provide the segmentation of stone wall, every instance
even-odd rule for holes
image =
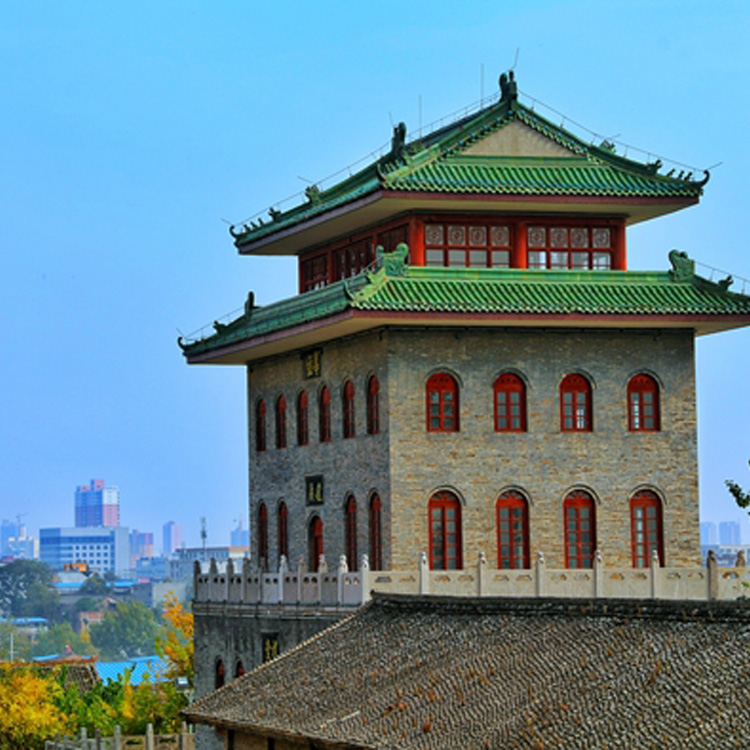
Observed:
[[[373,490],[381,496],[385,569],[408,569],[414,566],[415,554],[428,549],[426,504],[437,489],[451,489],[462,501],[464,565],[474,565],[481,550],[491,566],[497,564],[494,508],[500,492],[513,487],[528,498],[531,558],[542,550],[550,568],[564,568],[562,504],[570,489],[586,489],[596,500],[598,546],[614,566],[630,566],[630,497],[639,489],[652,489],[662,500],[665,566],[696,566],[699,561],[696,425],[693,334],[686,330],[608,330],[448,328],[392,328],[337,341],[322,347],[320,378],[304,379],[300,352],[254,364],[249,374],[250,510],[257,553],[257,508],[262,500],[268,507],[269,568],[278,563],[276,513],[282,498],[289,509],[290,568],[308,557],[308,524],[315,513],[324,521],[324,554],[333,562],[344,552],[344,501],[351,492],[358,502],[358,554],[368,553],[367,505]],[[460,433],[426,432],[425,383],[430,375],[441,370],[453,374],[460,385]],[[523,434],[494,432],[493,382],[505,370],[518,374],[526,383],[528,428]],[[638,371],[650,373],[660,385],[661,431],[629,432],[627,426],[627,383]],[[586,374],[592,385],[593,431],[585,433],[560,431],[559,385],[566,373]],[[380,381],[380,435],[366,435],[366,379],[374,372]],[[355,385],[356,438],[342,438],[342,388],[349,377]],[[331,443],[319,443],[317,394],[323,382],[331,388]],[[302,387],[309,393],[309,444],[296,445],[296,398]],[[274,403],[281,392],[287,400],[287,448],[275,448]],[[267,451],[255,451],[254,406],[261,397],[267,404]],[[309,507],[305,501],[305,476],[320,475],[324,478],[324,504]]]

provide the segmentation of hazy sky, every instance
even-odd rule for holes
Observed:
[[[188,544],[198,544],[199,517],[208,517],[209,544],[225,544],[234,519],[246,517],[247,482],[244,374],[241,368],[186,367],[175,340],[241,306],[251,288],[260,305],[296,293],[292,260],[238,258],[226,227],[294,193],[366,155],[389,140],[392,122],[404,120],[412,131],[491,93],[501,72],[514,64],[523,102],[533,97],[565,114],[567,127],[587,138],[572,122],[659,156],[703,168],[717,164],[700,205],[629,230],[631,268],[666,270],[668,250],[679,247],[700,262],[750,278],[747,238],[750,175],[748,2],[635,1],[347,2],[121,2],[0,0],[0,236],[2,240],[0,384],[0,518],[22,517],[35,535],[40,526],[73,525],[73,488],[96,477],[120,487],[122,524],[159,533],[164,521],[180,521]],[[701,338],[697,346],[702,519],[740,519],[722,483],[728,476],[750,486],[750,329]]]

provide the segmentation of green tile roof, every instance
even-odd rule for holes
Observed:
[[[599,318],[610,316],[649,316],[658,324],[659,317],[684,317],[686,328],[696,316],[744,316],[750,323],[750,297],[728,291],[726,283],[715,283],[694,275],[692,260],[673,258],[674,269],[668,272],[531,270],[409,267],[403,263],[397,252],[382,257],[375,271],[251,311],[226,326],[219,326],[215,335],[190,343],[181,342],[185,355],[190,358],[244,342],[252,345],[253,339],[327,318],[351,310],[377,317],[381,314],[399,314],[417,318],[431,314],[456,315],[456,324],[460,324],[462,315],[488,314],[494,316],[540,315],[563,316],[574,314]]]
[[[698,182],[690,176],[683,179],[658,174],[660,163],[645,164],[622,157],[607,149],[587,143],[514,99],[501,101],[423,138],[393,149],[390,153],[347,179],[323,191],[311,190],[308,202],[281,213],[275,213],[272,221],[231,230],[238,247],[248,245],[377,191],[441,192],[504,195],[535,195],[683,200],[698,199],[707,178]],[[488,156],[476,157],[464,153],[473,145],[515,121],[520,122],[567,150],[571,156],[549,158]]]

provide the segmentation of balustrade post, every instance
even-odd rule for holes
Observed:
[[[286,555],[281,555],[279,562],[278,573],[278,599],[279,603],[285,603],[285,580],[289,571]]]
[[[152,724],[148,722],[146,732],[146,750],[155,750],[154,733],[154,729]]]
[[[298,603],[302,601],[302,594],[303,578],[306,571],[306,567],[305,560],[304,556],[300,556],[298,564],[297,585],[297,601]]]
[[[122,750],[122,744],[121,729],[119,725],[114,727],[113,738],[113,743],[112,750]]]
[[[477,564],[477,595],[481,597],[482,596],[487,595],[488,584],[487,577],[487,559],[484,551],[480,551],[478,555]]]
[[[604,585],[604,564],[602,554],[600,549],[596,549],[594,556],[594,598],[600,598],[605,596]]]
[[[252,573],[252,564],[249,557],[245,557],[242,562],[241,571],[242,580],[241,585],[241,601],[244,603],[249,603],[250,595],[250,581]]]
[[[547,595],[547,586],[546,565],[542,550],[537,553],[537,557],[535,563],[535,585],[536,595],[539,597],[543,597]]]
[[[369,557],[367,554],[363,554],[361,560],[361,574],[360,578],[361,582],[360,603],[363,605],[369,601],[371,597],[370,590],[371,592],[370,579],[370,568]]]
[[[429,594],[430,590],[429,581],[429,568],[427,556],[424,552],[421,552],[419,560],[419,591],[420,595]]]
[[[713,600],[717,599],[719,586],[718,565],[714,550],[709,550],[707,557],[708,583],[707,596],[709,600]]]
[[[317,600],[320,604],[323,600],[322,594],[323,590],[323,578],[327,575],[328,571],[327,563],[323,554],[319,556],[317,585],[318,593]]]
[[[655,599],[663,597],[663,571],[661,567],[657,550],[653,549],[651,554],[650,565],[651,598]]]

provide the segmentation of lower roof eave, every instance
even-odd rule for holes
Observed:
[[[375,311],[349,309],[337,315],[246,339],[192,355],[187,354],[187,364],[216,364],[239,365],[293,351],[313,348],[329,341],[388,326],[451,327],[567,328],[616,329],[649,328],[692,329],[698,336],[725,331],[750,325],[750,315],[668,314],[501,313],[468,312],[464,313]]]
[[[195,724],[201,724],[211,726],[223,730],[231,730],[248,734],[252,733],[263,737],[277,740],[308,741],[314,741],[316,747],[327,748],[331,750],[375,750],[375,746],[369,744],[353,743],[348,741],[331,739],[312,734],[308,734],[280,728],[273,728],[247,721],[235,721],[200,713],[194,713],[187,710],[181,712],[186,719]]]

